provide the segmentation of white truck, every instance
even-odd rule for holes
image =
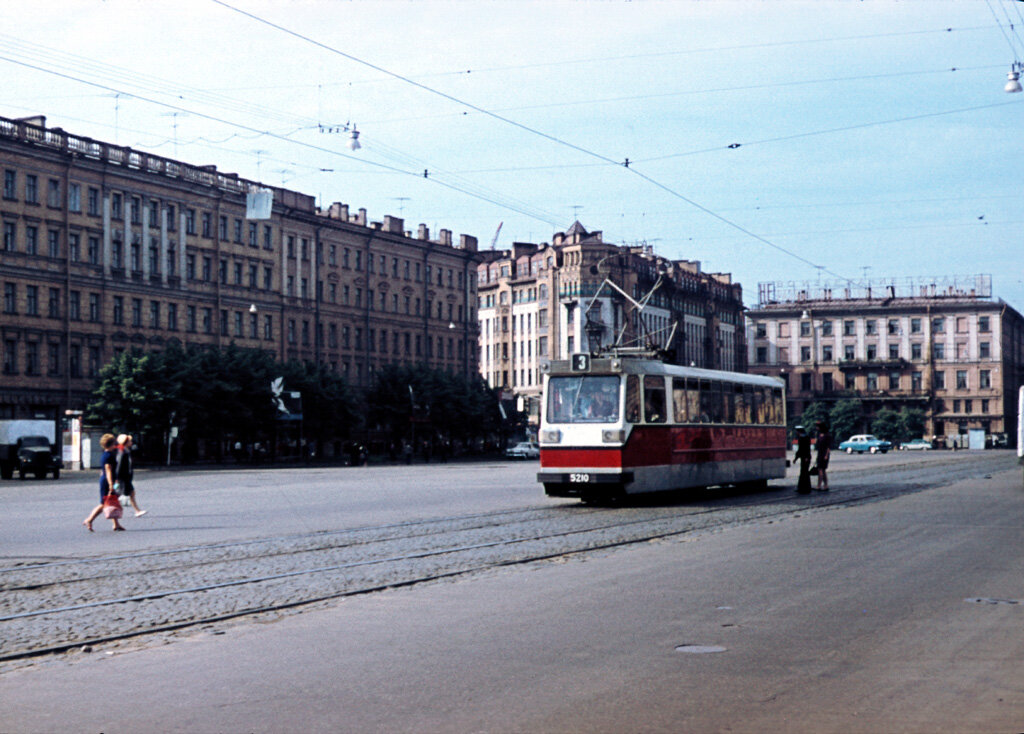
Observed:
[[[59,478],[63,462],[56,445],[56,426],[54,420],[20,419],[0,419],[0,478],[11,479],[16,469],[23,480],[29,473],[41,479],[52,472],[54,479]]]

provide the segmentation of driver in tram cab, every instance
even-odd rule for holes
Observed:
[[[589,406],[589,411],[587,417],[595,420],[606,421],[614,418],[616,411],[614,388],[609,385],[604,385],[593,396]]]

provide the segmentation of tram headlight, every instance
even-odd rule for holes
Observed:
[[[547,444],[555,444],[560,443],[562,436],[561,431],[557,429],[549,429],[541,432],[541,442]]]
[[[617,430],[602,430],[602,441],[605,443],[623,443],[625,440],[625,432],[622,428]]]

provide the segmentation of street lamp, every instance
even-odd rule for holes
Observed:
[[[1022,86],[1019,80],[1022,71],[1024,71],[1024,65],[1020,62],[1016,61],[1011,65],[1011,69],[1006,76],[1008,80],[1003,90],[1008,93],[1018,93],[1022,92]]]
[[[258,312],[258,308],[255,304],[251,304],[248,310],[250,314],[255,314]]]

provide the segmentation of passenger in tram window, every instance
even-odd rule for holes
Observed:
[[[645,411],[645,420],[649,423],[664,423],[666,418],[666,399],[664,379],[657,376],[647,376],[645,380],[644,389]]]

